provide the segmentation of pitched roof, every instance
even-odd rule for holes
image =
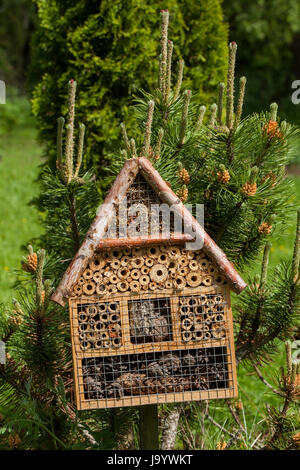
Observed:
[[[124,239],[113,239],[105,238],[105,234],[115,208],[125,196],[128,190],[133,183],[139,171],[158,196],[162,202],[166,203],[184,220],[185,234],[172,234],[167,239],[162,236],[142,237],[134,240],[134,244],[152,243],[167,242],[172,243],[188,241],[194,238],[196,234],[203,242],[203,249],[216,263],[229,282],[232,288],[236,293],[240,293],[247,285],[235,269],[233,264],[228,260],[225,254],[217,245],[192,215],[163,179],[147,158],[141,157],[127,160],[108,193],[102,205],[98,209],[94,220],[81,246],[63,276],[56,290],[52,296],[52,300],[63,306],[66,299],[72,295],[72,289],[78,280],[82,272],[97,249],[124,245]]]

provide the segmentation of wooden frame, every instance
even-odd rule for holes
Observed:
[[[69,299],[70,313],[70,321],[72,332],[72,343],[77,409],[87,409],[142,405],[147,404],[180,402],[184,401],[219,398],[229,398],[237,396],[237,386],[232,319],[229,287],[212,287],[186,288],[179,292],[172,289],[167,289],[156,292],[145,292],[137,294],[119,294],[114,297],[113,301],[120,301],[121,307],[122,341],[123,345],[118,348],[109,348],[105,350],[98,350],[82,351],[79,344],[78,321],[76,317],[77,306],[83,304],[92,304],[99,301],[104,302],[107,298],[98,296],[75,298]],[[121,356],[127,354],[150,353],[160,351],[180,351],[213,348],[222,347],[226,348],[226,354],[228,370],[228,387],[223,389],[164,393],[152,395],[129,396],[120,398],[105,398],[97,400],[80,399],[84,396],[84,388],[82,368],[82,360],[86,358]],[[178,302],[180,296],[198,296],[202,294],[219,294],[223,294],[227,304],[225,308],[227,331],[226,339],[215,339],[208,341],[191,341],[187,343],[182,340],[180,332],[180,322],[178,316]],[[157,299],[160,298],[170,298],[172,325],[172,340],[156,343],[133,344],[130,340],[129,323],[129,318],[127,306],[128,301],[143,299]]]

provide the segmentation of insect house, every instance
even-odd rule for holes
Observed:
[[[161,177],[146,157],[127,159],[103,204],[98,208],[96,217],[82,245],[64,275],[52,299],[63,306],[68,299],[69,305],[77,406],[79,410],[188,401],[206,399],[235,397],[237,393],[232,317],[230,305],[230,290],[240,293],[246,285],[224,254]],[[164,218],[159,211],[154,223],[150,215],[152,207],[173,207],[168,230],[164,227]],[[196,235],[202,239],[202,248],[191,249]],[[190,231],[179,230],[176,220],[183,221]],[[142,222],[137,225],[136,206],[143,213]]]

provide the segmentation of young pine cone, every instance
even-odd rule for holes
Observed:
[[[228,171],[228,170],[224,169],[226,170],[220,171],[217,174],[217,178],[220,183],[224,184],[228,184],[228,183],[230,180],[230,175]]]
[[[300,448],[300,432],[296,434],[292,437],[292,439],[295,445],[299,448]]]
[[[269,179],[272,181],[272,187],[271,185],[272,189],[275,185],[276,187],[276,182],[277,178],[275,174],[272,172],[267,173],[261,180],[262,182],[263,183]]]
[[[188,185],[190,182],[190,177],[188,172],[185,168],[181,168],[183,169],[179,170],[178,174],[181,181],[184,185]]]
[[[259,233],[263,234],[268,235],[270,234],[272,229],[272,225],[269,224],[265,222],[261,224],[258,228]]]
[[[243,194],[248,197],[253,196],[255,195],[257,191],[257,187],[256,183],[254,183],[248,182],[243,185],[242,190]]]
[[[269,138],[273,138],[275,137],[280,138],[282,137],[282,133],[281,132],[278,128],[278,124],[277,121],[271,120],[269,120],[265,125],[263,129]]]
[[[186,202],[188,198],[188,190],[186,186],[184,186],[178,190],[176,194],[182,202]]]
[[[22,263],[22,267],[24,271],[29,272],[35,272],[37,267],[37,255],[36,253],[32,253],[27,256],[27,261]]]

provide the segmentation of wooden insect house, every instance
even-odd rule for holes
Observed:
[[[81,247],[65,273],[51,300],[63,305],[68,298],[69,304],[77,405],[78,409],[104,408],[234,397],[237,393],[232,317],[230,306],[230,288],[239,294],[246,285],[222,251],[208,235],[145,157],[127,160],[103,203],[99,208],[95,219]],[[165,207],[173,207],[169,230],[165,229],[162,213],[158,211],[155,225],[152,216],[150,229],[150,211],[161,204]],[[196,250],[187,249],[186,243],[191,244],[196,234],[202,238],[203,247]],[[134,209],[138,206],[143,208],[143,223],[137,224]],[[174,218],[185,222],[188,231],[179,230]],[[128,231],[132,223],[136,230]]]

